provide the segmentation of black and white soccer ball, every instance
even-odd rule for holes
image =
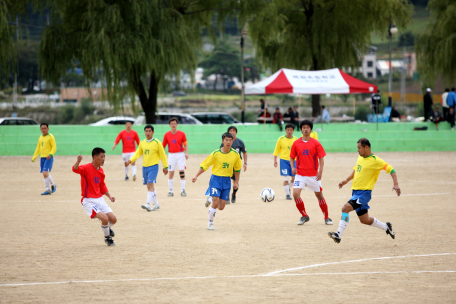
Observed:
[[[262,201],[266,203],[272,202],[275,198],[275,193],[273,189],[269,188],[265,188],[261,191],[260,196]]]

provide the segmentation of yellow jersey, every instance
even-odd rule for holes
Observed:
[[[148,167],[153,166],[159,164],[160,158],[164,169],[168,169],[167,158],[163,146],[161,142],[155,138],[153,138],[149,141],[146,139],[142,140],[138,146],[138,147],[134,154],[131,158],[131,162],[135,162],[137,159],[143,155],[143,167]]]
[[[314,131],[312,129],[310,136],[310,137],[315,139],[318,140],[318,134]],[[300,136],[303,137],[303,136],[304,135]]]
[[[384,170],[388,173],[395,173],[393,167],[380,158],[372,154],[370,156],[366,157],[359,156],[356,165],[353,169],[355,172],[351,189],[356,190],[373,190],[375,184],[378,178],[380,171]]]
[[[277,157],[280,153],[280,159],[282,159],[288,161],[290,160],[290,153],[291,147],[293,144],[297,139],[297,137],[293,136],[291,137],[293,138],[287,138],[285,135],[280,137],[279,138],[277,142],[273,155]]]
[[[37,157],[41,154],[41,158],[43,158],[49,156],[53,157],[57,149],[56,145],[55,138],[52,134],[48,133],[46,136],[42,136],[42,135],[39,137],[37,146],[34,154],[32,158],[33,163]]]
[[[238,152],[231,148],[228,153],[224,153],[219,149],[213,152],[201,163],[200,167],[205,171],[211,166],[213,165],[212,174],[216,176],[229,177],[233,176],[233,167],[235,172],[240,172],[242,165],[242,161]]]

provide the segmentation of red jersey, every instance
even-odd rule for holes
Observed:
[[[177,153],[185,151],[183,145],[187,146],[187,141],[186,136],[184,132],[178,130],[175,135],[170,131],[166,132],[162,143],[164,148],[168,145],[168,152],[171,153]]]
[[[103,170],[101,167],[97,170],[92,164],[93,163],[89,163],[84,165],[80,165],[76,171],[72,166],[72,171],[81,175],[81,194],[83,198],[99,198],[103,196],[108,190],[105,183],[105,175]]]
[[[296,164],[297,174],[301,176],[316,176],[318,171],[319,159],[325,156],[326,154],[322,146],[319,141],[312,138],[309,139],[309,141],[305,142],[300,138],[294,142],[291,148],[290,155],[291,161],[297,157]]]
[[[115,141],[116,146],[122,139],[123,150],[122,148],[122,153],[131,153],[136,151],[135,141],[138,146],[139,146],[140,140],[138,135],[136,131],[132,130],[128,132],[124,130],[120,132]]]

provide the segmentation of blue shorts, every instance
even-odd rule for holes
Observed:
[[[371,195],[372,191],[370,190],[353,190],[352,192],[352,196],[349,201],[348,203],[352,205],[353,208],[359,216],[363,215],[368,212],[366,211],[370,208],[368,204],[371,199]]]
[[[285,161],[287,160],[280,159],[280,168],[281,176],[290,176],[294,177],[295,175],[292,174],[291,165],[290,166],[290,161]]]
[[[150,183],[156,184],[156,179],[158,174],[159,166],[158,164],[153,166],[147,167],[143,167],[143,185]]]
[[[231,188],[231,182],[230,177],[224,177],[220,176],[212,175],[210,181],[208,190],[207,190],[205,195],[208,195],[212,197],[218,197],[223,200],[227,201],[229,198],[229,196]]]
[[[42,157],[40,163],[40,173],[42,173],[44,171],[51,172],[53,164],[54,158],[54,157],[49,158],[51,159],[47,159],[46,157]]]

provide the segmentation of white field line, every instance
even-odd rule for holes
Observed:
[[[296,268],[292,268],[284,270],[257,275],[215,276],[191,277],[158,278],[128,279],[102,280],[76,280],[53,282],[16,283],[12,284],[0,284],[0,287],[32,286],[37,285],[53,285],[77,283],[97,283],[120,282],[147,281],[178,280],[195,280],[221,278],[244,278],[267,277],[292,276],[309,276],[332,275],[345,275],[380,274],[401,274],[408,273],[412,274],[427,273],[456,273],[456,270],[438,271],[416,271],[376,272],[360,272],[338,273],[317,273],[295,274],[286,274],[284,272],[329,265],[360,262],[364,261],[377,260],[394,259],[398,258],[419,257],[439,256],[450,255],[455,255],[456,253],[442,253],[440,254],[412,255],[408,256],[386,257],[374,258],[357,260],[338,262],[327,263],[310,265]]]

